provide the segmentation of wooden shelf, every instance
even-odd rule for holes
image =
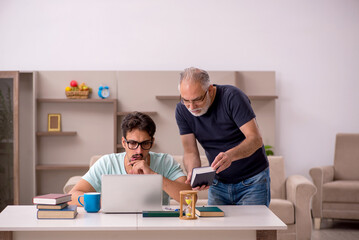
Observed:
[[[180,100],[180,96],[178,95],[158,95],[157,94],[156,99],[163,100],[175,100],[179,101]]]
[[[36,132],[36,136],[73,136],[77,135],[77,132],[75,131],[70,131],[66,132],[60,131],[62,132]]]
[[[131,112],[117,112],[117,116],[124,116],[130,113],[133,113]],[[143,113],[149,115],[154,115],[158,113],[153,111],[151,111],[153,112],[145,111],[141,113]]]
[[[252,100],[271,100],[276,99],[279,97],[275,95],[248,95],[248,97]],[[155,99],[164,100],[180,100],[180,96],[176,95],[160,95],[155,97],[157,98]]]
[[[278,96],[274,95],[248,95],[249,99],[252,100],[273,100],[278,98]]]
[[[43,170],[87,170],[89,169],[89,165],[70,165],[50,164],[41,164],[36,166],[36,170],[40,171]]]
[[[117,101],[116,99],[66,99],[68,98],[60,99],[42,98],[38,98],[37,101],[39,103],[113,103]]]

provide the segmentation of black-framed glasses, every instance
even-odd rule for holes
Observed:
[[[132,141],[134,140],[129,140],[125,139],[125,141],[127,144],[128,148],[132,150],[136,150],[140,145],[143,150],[148,150],[152,147],[153,141],[151,140],[147,140],[142,142]]]
[[[207,90],[203,96],[195,99],[193,100],[187,100],[181,97],[181,103],[185,105],[188,105],[192,103],[193,104],[198,104],[202,102],[203,102],[207,94],[208,90]]]

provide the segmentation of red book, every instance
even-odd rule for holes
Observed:
[[[34,197],[33,199],[33,203],[36,204],[45,204],[54,205],[71,201],[71,194],[62,194],[50,193],[52,194],[47,194]]]

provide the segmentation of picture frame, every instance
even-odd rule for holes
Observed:
[[[60,132],[61,130],[61,114],[55,113],[57,114],[51,113],[53,114],[48,114],[48,132]]]

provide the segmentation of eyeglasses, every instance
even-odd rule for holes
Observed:
[[[205,98],[207,94],[208,90],[207,90],[203,96],[193,100],[187,100],[181,97],[181,103],[185,105],[188,105],[192,103],[193,104],[198,104],[204,101]]]
[[[131,140],[127,141],[129,140],[125,139],[125,143],[126,142],[129,149],[134,150],[136,150],[141,144],[141,148],[144,150],[148,150],[152,147],[153,141],[147,140],[148,141],[139,142]]]

